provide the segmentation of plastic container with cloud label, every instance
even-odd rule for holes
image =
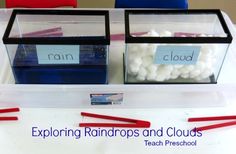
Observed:
[[[205,83],[216,83],[226,54],[229,46],[232,41],[232,37],[221,13],[220,10],[127,10],[125,13],[126,45],[125,58],[125,83]]]

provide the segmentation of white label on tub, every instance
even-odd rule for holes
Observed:
[[[201,46],[190,46],[172,45],[161,45],[163,46],[158,46],[156,52],[154,60],[155,65],[156,64],[170,64],[174,65],[176,64],[189,65],[193,65],[197,62]]]
[[[36,46],[38,61],[39,64],[79,64],[80,62],[80,49],[79,45],[36,45]]]

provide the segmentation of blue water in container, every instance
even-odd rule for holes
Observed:
[[[108,65],[107,67],[108,59],[107,61],[108,55],[108,49],[106,45],[80,45],[80,54],[79,58],[80,60],[79,64],[39,64],[36,49],[36,45],[19,45],[17,49],[12,68],[15,78],[16,84],[103,84],[108,83]]]

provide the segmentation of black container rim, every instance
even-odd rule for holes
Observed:
[[[61,10],[35,9],[14,9],[12,13],[6,29],[3,38],[3,43],[6,44],[38,44],[57,45],[61,44],[68,45],[110,45],[110,34],[109,15],[109,11],[107,10]],[[78,36],[72,37],[35,37],[15,38],[10,38],[9,36],[17,14],[30,15],[74,15],[95,16],[104,16],[105,18],[105,36],[100,36],[76,37]]]
[[[199,9],[179,10],[157,10],[151,9],[149,10],[125,10],[125,43],[231,43],[233,39],[228,27],[220,10],[218,9]],[[130,35],[129,16],[130,14],[135,15],[144,14],[142,15],[149,14],[154,14],[159,15],[168,14],[166,15],[175,14],[183,14],[187,15],[196,14],[216,14],[224,31],[227,36],[225,37],[142,37],[138,36],[132,37],[131,33]]]

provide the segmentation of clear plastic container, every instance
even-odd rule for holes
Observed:
[[[226,54],[229,46],[232,41],[232,37],[221,13],[220,10],[126,10],[125,13],[126,48],[125,55],[125,83],[208,83],[216,83]]]
[[[12,14],[3,38],[3,41],[6,47],[14,75],[16,83],[23,84],[103,84],[108,82],[108,53],[110,41],[109,22],[109,15],[108,11],[66,10],[13,10]]]

